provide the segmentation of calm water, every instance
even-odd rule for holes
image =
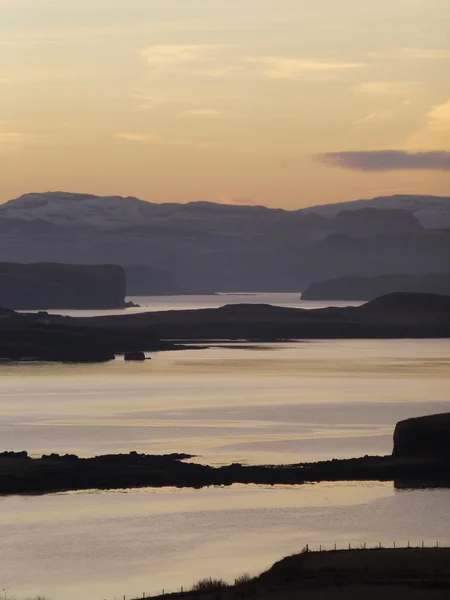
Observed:
[[[81,455],[135,450],[149,452],[186,452],[199,455],[196,460],[217,464],[238,461],[253,463],[287,462],[391,452],[393,426],[401,418],[450,410],[450,342],[446,340],[337,340],[306,343],[214,347],[210,349],[157,354],[143,364],[118,361],[103,365],[1,365],[0,370],[0,432],[2,449],[28,450],[36,455],[46,451],[75,452]],[[391,484],[342,483],[299,486],[294,488],[245,486],[199,490],[180,490],[74,493],[37,497],[0,498],[0,587],[15,597],[44,594],[56,600],[104,600],[177,588],[209,574],[231,579],[244,571],[258,572],[282,556],[299,550],[306,544],[335,544],[421,541],[450,543],[450,490],[396,491]]]
[[[271,293],[241,294],[196,295],[166,296],[137,296],[126,298],[139,306],[132,308],[108,310],[109,311],[97,310],[85,311],[61,309],[48,311],[52,313],[74,316],[94,316],[108,314],[128,314],[152,311],[175,310],[190,310],[206,308],[217,308],[227,304],[237,304],[241,303],[252,304],[270,304],[278,306],[302,308],[307,309],[321,308],[329,306],[331,302],[311,301],[301,301],[301,293]],[[364,302],[336,301],[332,306],[359,306]]]

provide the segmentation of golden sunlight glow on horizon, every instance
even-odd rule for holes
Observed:
[[[45,0],[0,0],[0,156],[2,176],[0,203],[24,193],[54,190],[140,197],[153,202],[186,202],[196,200],[257,204],[290,208],[382,195],[410,193],[449,195],[450,191],[450,8],[448,0],[322,0],[226,0]]]

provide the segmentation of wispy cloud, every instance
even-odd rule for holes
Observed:
[[[416,131],[411,134],[406,141],[405,148],[424,148],[447,149],[450,144],[450,99],[445,102],[434,106],[426,113],[422,126]]]
[[[20,144],[27,143],[33,140],[35,138],[31,134],[20,132],[0,132],[0,144]]]
[[[372,81],[370,82],[365,82],[353,88],[356,93],[381,96],[397,96],[409,94],[417,84],[414,82],[398,82],[376,81]]]
[[[373,125],[381,123],[395,120],[395,116],[393,112],[388,110],[381,111],[375,112],[369,114],[362,119],[355,121],[354,125]]]
[[[446,60],[450,59],[450,49],[423,48],[405,47],[399,48],[387,51],[372,53],[372,56],[389,58],[411,60]]]
[[[153,144],[158,145],[168,146],[187,147],[199,149],[212,149],[221,147],[220,143],[212,141],[184,140],[184,139],[167,138],[158,135],[138,132],[126,132],[122,133],[118,133],[114,134],[114,138],[128,142]]]
[[[179,117],[184,118],[207,118],[205,119],[223,117],[226,115],[222,111],[215,109],[204,109],[201,108],[197,109],[192,109],[184,111],[180,113]]]
[[[156,136],[150,134],[142,133],[125,132],[123,133],[118,133],[114,134],[115,138],[129,142],[153,142],[151,141],[157,142],[159,138]]]
[[[401,150],[378,150],[376,151],[358,151],[326,153],[317,155],[316,158],[323,164],[327,166],[366,172],[372,172],[404,170],[427,170],[450,171],[450,151],[409,152]]]
[[[363,67],[363,63],[357,62],[351,62],[329,61],[314,59],[307,59],[291,57],[268,56],[264,57],[247,57],[247,62],[260,66],[262,74],[266,77],[272,79],[289,79],[302,78],[320,75],[323,76],[356,69]]]
[[[154,71],[158,72],[171,71],[185,65],[205,62],[209,61],[217,50],[217,47],[213,45],[159,45],[149,47],[141,50],[141,54],[147,63]]]

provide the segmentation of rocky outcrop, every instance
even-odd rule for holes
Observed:
[[[0,263],[0,305],[14,310],[53,309],[105,309],[123,307],[125,302],[126,288],[125,274],[123,268],[115,265],[80,265],[53,263],[32,263],[28,264],[12,263]]]
[[[450,460],[450,413],[440,414],[409,419],[398,423],[395,429],[394,436],[394,445],[393,456],[397,458],[424,458],[438,460]]]
[[[370,300],[383,295],[398,292],[423,293],[450,295],[450,273],[417,276],[396,274],[373,277],[345,277],[332,279],[312,284],[302,294],[302,300]]]
[[[127,361],[133,361],[138,362],[147,360],[144,352],[128,352],[124,354],[124,360]]]

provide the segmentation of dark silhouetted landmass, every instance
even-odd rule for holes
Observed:
[[[247,466],[237,463],[219,467],[182,462],[185,458],[194,458],[186,454],[159,456],[136,453],[100,456],[93,458],[79,458],[74,455],[61,456],[57,454],[45,455],[39,459],[31,459],[26,452],[5,452],[0,455],[0,494],[28,493],[35,492],[43,493],[59,490],[131,488],[136,487],[159,487],[172,486],[198,488],[215,485],[247,484],[292,485],[308,482],[369,480],[374,481],[394,481],[401,487],[450,486],[450,455],[448,451],[448,439],[450,414],[414,419],[415,435],[417,440],[424,439],[431,433],[430,422],[435,433],[438,423],[447,436],[440,434],[432,447],[429,441],[424,454],[424,443],[421,441],[421,452],[411,452],[410,441],[404,439],[408,421],[398,424],[395,431],[393,456],[367,456],[360,458],[282,465]]]
[[[380,338],[433,338],[450,337],[450,296],[399,293],[383,296],[359,307],[329,308],[310,310],[251,304],[228,305],[215,309],[168,311],[132,314],[123,316],[112,316],[96,317],[81,321],[100,327],[114,328],[143,327],[153,328],[162,339],[181,340],[240,340],[270,341],[286,339]]]
[[[397,292],[420,293],[427,293],[443,295],[450,295],[450,273],[415,276],[396,274],[373,277],[345,277],[332,279],[312,284],[302,294],[302,300],[370,300],[383,295]]]
[[[394,437],[394,446],[393,455],[398,458],[423,458],[425,459],[436,458],[450,461],[450,413],[441,414],[414,418],[399,422],[395,428]]]
[[[238,577],[234,585],[228,585],[225,581],[207,577],[197,583],[188,591],[155,597],[159,600],[167,597],[180,599],[203,600],[235,600],[245,598],[257,598],[261,600],[371,600],[407,600],[444,600],[450,596],[450,548],[394,547],[366,548],[362,544],[360,549],[319,551],[307,551],[307,546],[301,553],[288,556],[277,562],[269,569],[257,577],[245,576]]]
[[[9,263],[0,263],[0,306],[18,310],[39,309],[105,309],[123,307],[125,304],[126,286],[125,274],[123,268],[115,265],[78,265],[54,263],[33,263],[29,264]]]
[[[248,304],[228,305],[215,309],[168,311],[94,317],[64,317],[43,312],[36,314],[22,314],[6,309],[0,309],[0,360],[19,360],[23,359],[77,361],[85,355],[86,360],[107,360],[126,352],[148,352],[174,348],[173,341],[235,340],[274,341],[290,339],[383,338],[450,338],[450,296],[399,293],[378,298],[359,307],[330,308],[311,310]]]
[[[173,345],[162,342],[153,328],[147,326],[118,328],[113,326],[99,328],[76,318],[53,316],[46,313],[30,314],[22,314],[0,308],[0,361],[34,360],[39,361],[72,362],[102,362],[114,359],[116,354],[140,351],[156,351],[165,349]]]

